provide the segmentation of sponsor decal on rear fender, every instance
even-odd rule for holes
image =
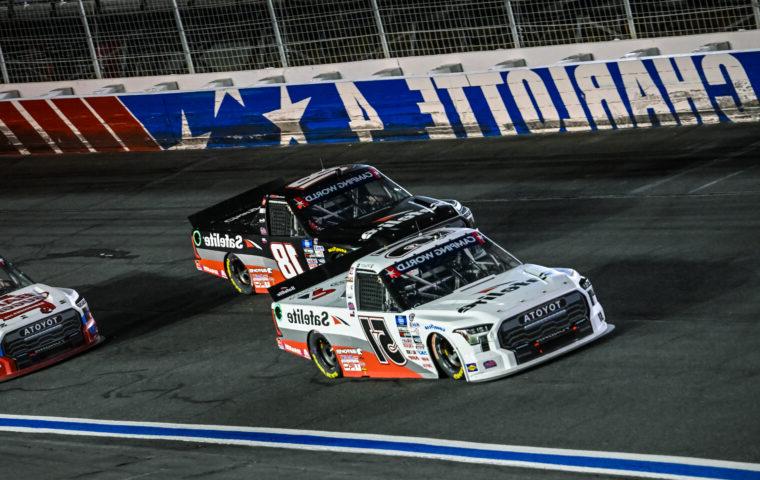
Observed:
[[[212,248],[243,249],[245,245],[244,239],[241,235],[231,236],[228,233],[223,236],[217,233],[210,233],[206,235],[203,235],[197,230],[193,232],[193,240],[196,246],[202,246]]]
[[[325,311],[318,313],[311,311],[305,311],[302,309],[295,309],[292,311],[287,313],[285,317],[288,323],[295,324],[322,326],[326,327],[330,325],[329,314]]]

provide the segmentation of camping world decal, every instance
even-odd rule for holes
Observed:
[[[111,152],[204,148],[246,147],[314,143],[464,138],[541,133],[701,124],[760,120],[760,50],[601,62],[433,77],[419,77],[200,91],[139,94],[99,97],[37,99],[0,101],[0,154],[39,154],[107,151]]]

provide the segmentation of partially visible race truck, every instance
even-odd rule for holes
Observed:
[[[321,265],[363,245],[383,245],[434,225],[473,226],[474,220],[470,210],[454,200],[442,200],[421,196],[414,196],[372,166],[352,164],[323,170],[291,182],[280,179],[261,185],[189,216],[192,227],[191,235],[196,269],[228,280],[236,291],[243,294],[264,293],[270,287]]]
[[[32,372],[61,361],[95,346],[103,340],[86,300],[73,290],[65,288],[58,288],[34,282],[9,261],[0,256],[0,382]]]

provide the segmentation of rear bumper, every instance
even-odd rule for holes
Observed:
[[[0,382],[4,382],[45,368],[53,364],[58,363],[85,351],[90,349],[103,342],[105,338],[99,334],[91,338],[87,335],[85,343],[80,346],[70,350],[65,351],[53,357],[47,359],[39,363],[20,370],[16,370],[13,361],[0,356]]]

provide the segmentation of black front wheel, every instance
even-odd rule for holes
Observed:
[[[229,254],[225,260],[225,267],[231,285],[239,294],[249,295],[253,293],[253,288],[250,275],[244,263],[235,254]]]
[[[439,371],[444,375],[454,380],[460,380],[464,378],[464,369],[461,360],[452,344],[446,338],[439,334],[431,334],[430,344],[434,359]]]
[[[337,357],[334,352],[330,343],[323,335],[317,332],[309,334],[308,345],[310,355],[315,365],[322,374],[328,378],[335,379],[342,376],[342,372]]]

